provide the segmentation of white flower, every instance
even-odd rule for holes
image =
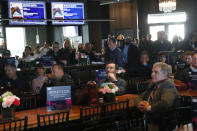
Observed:
[[[114,94],[116,93],[116,89],[114,88],[110,90],[112,91],[111,92]]]
[[[5,102],[3,102],[2,105],[3,108],[7,108],[7,106]]]
[[[115,88],[114,88],[116,92],[120,89],[116,86]]]
[[[9,91],[5,92],[2,96],[3,97],[12,96],[14,95],[10,92]]]
[[[21,98],[19,98],[11,93],[12,92],[7,92],[5,93],[0,97],[3,98],[2,101],[2,107],[5,108],[9,107],[14,103],[15,99],[21,100],[19,99]]]

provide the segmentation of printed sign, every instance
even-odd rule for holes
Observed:
[[[41,58],[41,63],[45,66],[53,66],[53,62],[54,60],[53,56],[47,55],[43,55]]]
[[[97,82],[103,79],[107,78],[107,73],[105,69],[99,69],[101,70],[96,70],[96,82]]]
[[[54,87],[47,87],[47,111],[60,110],[66,110],[64,109],[69,110],[71,107],[71,86],[56,86]]]

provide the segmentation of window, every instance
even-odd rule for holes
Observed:
[[[152,34],[152,39],[153,41],[157,40],[157,32],[161,31],[165,31],[165,27],[163,25],[161,26],[150,26],[149,28],[151,36]]]
[[[177,24],[173,25],[169,25],[168,28],[168,33],[169,31],[168,36],[168,40],[171,41],[172,41],[173,37],[176,35],[182,39],[184,39],[185,34],[184,33],[184,24]]]
[[[73,37],[78,36],[78,26],[67,26],[63,27],[63,35],[65,38],[68,37]]]
[[[7,45],[7,49],[11,51],[11,56],[14,57],[17,55],[17,56],[22,57],[23,52],[25,47],[25,28],[17,27],[7,27],[6,30],[6,37]]]
[[[149,14],[148,16],[149,32],[152,36],[152,40],[154,41],[157,40],[157,32],[160,31],[165,31],[167,35],[169,41],[172,41],[173,37],[176,35],[182,39],[184,39],[185,33],[185,27],[184,25],[186,21],[186,13],[184,12],[174,12],[176,13],[171,13],[153,14]]]
[[[166,23],[181,22],[186,22],[186,13],[184,12],[180,12],[176,13],[171,13],[155,14],[149,14],[148,17],[148,24],[162,23]]]

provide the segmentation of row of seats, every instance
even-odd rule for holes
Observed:
[[[96,130],[103,131],[107,130],[112,131],[114,130],[119,131],[131,130],[138,131],[145,131],[146,129],[146,123],[144,119],[143,118],[143,114],[136,108],[129,108],[129,100],[125,100],[127,101],[124,101],[109,103],[94,105],[88,107],[84,107],[86,106],[80,108],[80,119],[71,121],[69,121],[69,112],[65,111],[63,112],[50,114],[40,115],[38,113],[37,118],[38,128],[35,129],[37,130],[76,130],[91,131]],[[170,113],[174,112],[175,113],[174,117],[169,119],[175,119],[177,127],[178,126],[179,127],[186,124],[192,123],[192,102],[191,97],[182,96],[180,99],[180,102],[175,110],[170,111]],[[26,130],[27,128],[27,117],[23,118],[25,119],[20,119],[9,121],[4,121],[0,123],[0,128],[5,130],[5,128],[11,128],[14,130]]]
[[[123,101],[110,103],[95,105],[88,107],[81,107],[80,110],[80,119],[72,121],[69,121],[69,112],[66,111],[57,113],[41,115],[38,114],[37,117],[38,128],[35,130],[65,130],[63,129],[70,130],[68,129],[77,130],[115,130],[120,128],[122,124],[121,121],[127,121],[129,117],[128,113],[129,111],[129,100],[125,100],[127,101]],[[27,117],[23,118],[25,119],[21,119],[6,121],[4,121],[0,123],[0,128],[4,130],[9,130],[9,129],[16,130],[27,130]],[[138,125],[142,125],[138,124],[136,120],[134,125],[133,123],[132,126],[136,126]],[[128,122],[127,127],[128,127],[129,123]],[[142,116],[141,119],[142,121]]]

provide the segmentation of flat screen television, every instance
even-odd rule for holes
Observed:
[[[51,7],[52,19],[71,19],[71,21],[61,20],[53,20],[52,23],[54,25],[79,25],[84,24],[84,21],[82,20],[73,20],[72,22],[72,19],[84,19],[84,3],[74,2],[51,2]]]
[[[41,19],[46,19],[46,7],[45,2],[41,1],[9,1],[8,4],[8,8],[9,18],[13,18],[20,19],[21,17],[21,20],[14,20],[16,19],[9,20],[9,24],[12,25],[45,25],[48,23],[44,20],[38,20]],[[39,19],[37,20],[30,20],[32,19]],[[24,19],[29,19],[27,20],[22,20]]]

